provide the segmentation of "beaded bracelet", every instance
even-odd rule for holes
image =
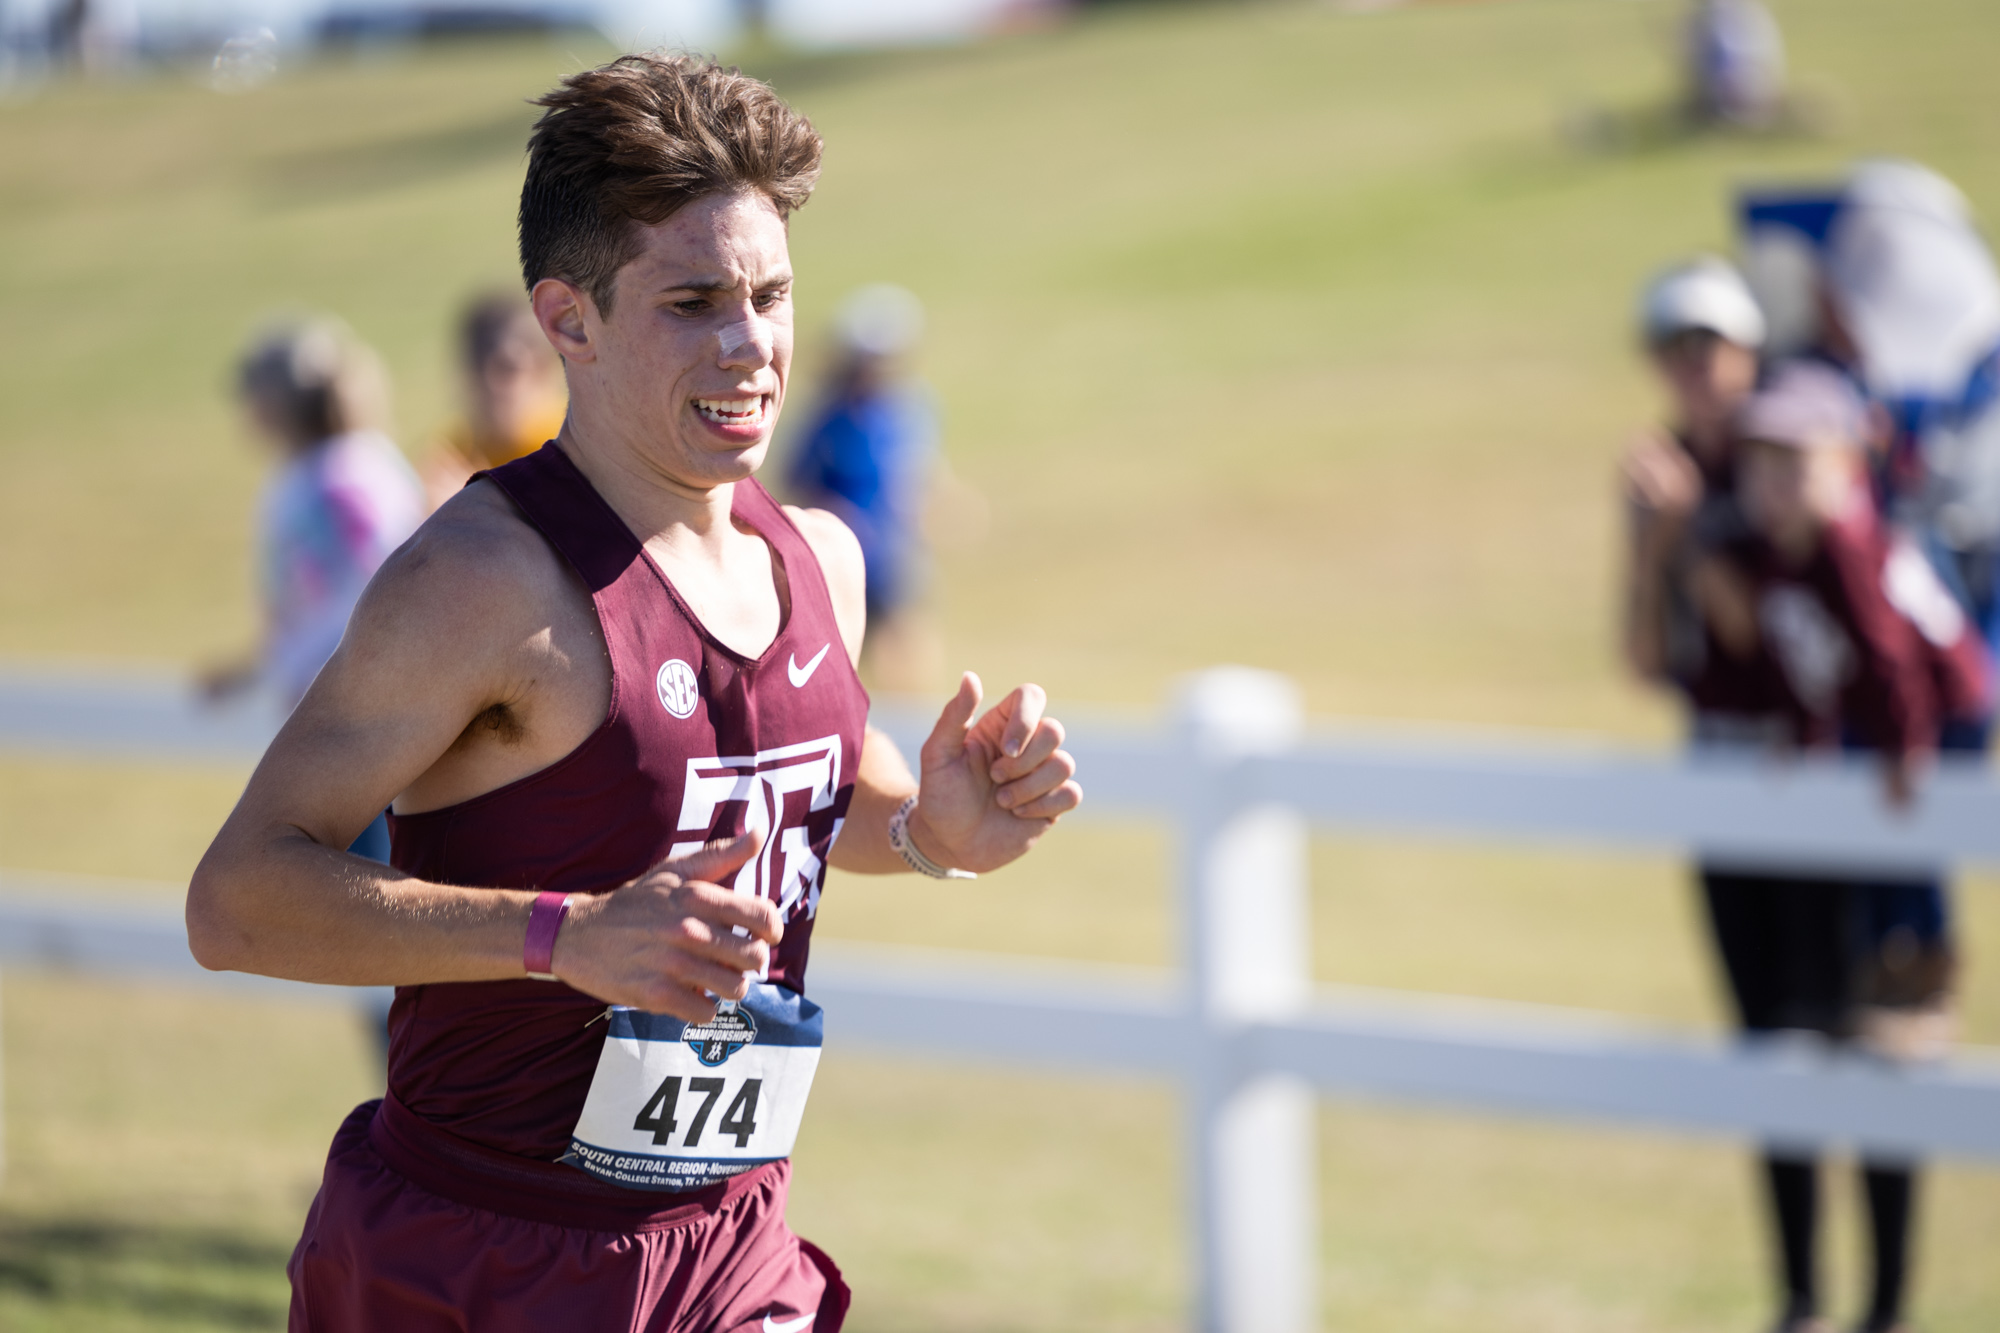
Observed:
[[[912,870],[934,879],[972,880],[978,877],[976,873],[944,866],[934,861],[917,848],[908,833],[908,821],[917,804],[917,797],[913,795],[905,800],[888,821],[888,834],[891,847]]]

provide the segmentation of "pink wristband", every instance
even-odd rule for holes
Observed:
[[[553,952],[557,937],[570,905],[570,895],[547,891],[538,894],[532,906],[524,940],[523,959],[526,972],[533,979],[551,981],[558,980],[553,973]]]

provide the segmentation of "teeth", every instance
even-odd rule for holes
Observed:
[[[731,400],[695,400],[695,407],[708,419],[726,424],[744,424],[758,419],[762,415],[763,400],[762,396]]]

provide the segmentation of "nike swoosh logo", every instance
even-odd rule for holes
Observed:
[[[815,1314],[807,1314],[795,1320],[777,1323],[769,1314],[763,1318],[763,1333],[798,1333],[809,1325],[815,1318]]]
[[[831,645],[829,641],[802,669],[797,663],[795,654],[788,655],[788,674],[791,684],[795,687],[802,687],[808,682],[827,654]],[[800,1328],[804,1325],[792,1325],[785,1328]],[[777,1333],[785,1333],[785,1329],[779,1329]]]

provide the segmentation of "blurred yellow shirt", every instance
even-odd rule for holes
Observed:
[[[465,418],[453,422],[437,435],[419,467],[425,489],[428,512],[433,512],[461,488],[474,474],[532,453],[559,433],[566,411],[566,404],[556,400],[524,422],[523,428],[508,438],[479,437]]]

